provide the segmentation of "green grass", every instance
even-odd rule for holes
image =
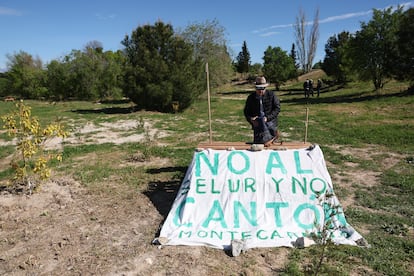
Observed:
[[[354,203],[345,212],[348,222],[358,230],[363,230],[363,235],[371,245],[369,249],[347,246],[336,246],[328,249],[328,257],[322,268],[322,274],[329,275],[369,274],[382,275],[412,275],[414,258],[414,163],[414,95],[404,91],[406,84],[393,82],[379,93],[373,91],[370,83],[349,83],[344,88],[333,87],[325,89],[319,98],[304,99],[300,91],[300,84],[278,92],[282,106],[279,123],[283,141],[303,141],[305,132],[306,107],[309,111],[308,141],[319,144],[324,152],[325,158],[333,166],[328,168],[331,174],[351,176],[355,170],[367,170],[378,173],[379,177],[375,185],[367,186],[362,183],[343,180],[351,190],[334,183],[340,201],[342,197],[353,197]],[[136,186],[141,192],[152,182],[176,182],[183,178],[197,144],[209,140],[208,106],[206,98],[202,98],[182,113],[170,114],[133,110],[130,103],[109,103],[97,104],[86,102],[59,102],[53,103],[33,101],[26,101],[32,108],[33,115],[38,116],[41,122],[46,124],[55,119],[63,120],[71,130],[88,123],[98,124],[123,120],[153,123],[154,127],[169,134],[163,138],[149,137],[156,139],[160,145],[147,141],[117,145],[110,143],[95,145],[65,145],[62,163],[51,164],[58,174],[71,175],[84,185],[96,187],[110,179],[116,182]],[[224,92],[213,94],[211,104],[213,141],[251,141],[251,131],[243,116],[244,101],[249,92],[246,87],[226,88]],[[289,260],[282,274],[287,275],[308,275],[312,273],[314,256],[319,252],[317,246],[302,250],[292,249]],[[163,170],[155,163],[147,162],[138,166],[127,160],[139,153],[150,159],[160,158],[169,160]],[[369,157],[365,158],[342,152],[346,149],[365,149]],[[0,116],[10,111],[13,103],[0,102]],[[1,146],[0,159],[10,155],[14,149],[10,146]],[[0,168],[0,181],[9,178],[12,172],[6,168]],[[384,161],[388,158],[400,158],[393,166],[385,166]],[[1,131],[0,139],[7,140],[5,133]],[[136,129],[136,133],[143,133],[146,129]]]

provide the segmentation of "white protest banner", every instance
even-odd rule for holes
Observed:
[[[194,153],[193,159],[188,169],[172,207],[161,229],[160,238],[168,240],[167,245],[202,245],[225,249],[229,248],[232,240],[244,240],[247,248],[284,246],[292,247],[297,239],[319,231],[327,220],[333,224],[332,239],[334,243],[356,245],[356,241],[362,238],[346,221],[343,211],[332,217],[333,207],[342,211],[339,202],[334,193],[331,178],[327,170],[323,154],[319,146],[315,144],[312,148],[280,151],[270,150],[255,151],[243,150],[230,151],[209,149]],[[325,201],[320,201],[328,194]]]

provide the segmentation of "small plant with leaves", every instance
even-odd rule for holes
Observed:
[[[31,114],[31,107],[21,101],[16,104],[16,109],[10,113],[1,117],[3,122],[3,126],[7,131],[8,135],[12,137],[16,140],[16,151],[13,159],[11,162],[11,167],[15,173],[13,179],[13,183],[22,183],[27,186],[30,194],[37,186],[35,181],[39,180],[45,180],[49,178],[51,174],[51,170],[49,164],[53,159],[61,161],[62,157],[60,153],[53,153],[45,149],[46,143],[56,137],[66,138],[68,134],[64,129],[63,125],[59,122],[52,123],[42,128],[38,119]]]
[[[328,191],[323,194],[316,194],[316,197],[319,202],[319,205],[322,207],[324,215],[324,221],[322,222],[315,221],[314,224],[317,231],[310,234],[311,237],[319,247],[319,254],[315,256],[317,258],[315,266],[313,270],[315,276],[318,275],[322,267],[322,265],[326,257],[326,253],[329,247],[333,245],[334,232],[341,229],[342,225],[340,216],[343,214],[342,207],[336,199],[335,195],[332,191]]]
[[[147,125],[143,117],[141,116],[140,116],[137,123],[136,129],[138,133],[143,134],[143,141],[142,143],[144,147],[142,152],[142,156],[141,157],[142,161],[147,161],[151,158],[152,152],[154,149],[154,143],[158,138],[159,133],[157,132],[151,133],[151,126]]]

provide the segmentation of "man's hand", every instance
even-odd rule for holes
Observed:
[[[259,124],[257,120],[258,116],[254,117],[251,117],[250,121],[253,127],[258,127]]]

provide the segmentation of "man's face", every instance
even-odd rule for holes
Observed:
[[[257,87],[256,85],[256,92],[259,96],[263,96],[265,94],[266,88],[264,87]]]

